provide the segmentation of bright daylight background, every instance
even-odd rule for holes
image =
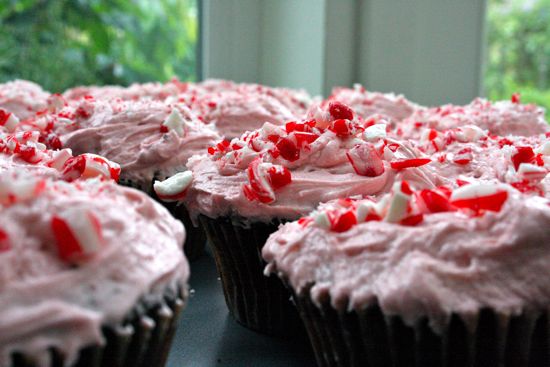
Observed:
[[[165,81],[175,76],[183,80],[197,80],[198,10],[197,0],[110,0],[0,0],[3,4],[0,9],[0,82],[18,78],[28,79],[38,83],[48,90],[57,92],[76,85],[97,84],[116,84],[127,85],[132,82]],[[491,99],[508,99],[513,92],[520,92],[524,102],[534,102],[550,110],[550,0],[488,0],[484,92]]]
[[[165,81],[177,75],[181,80],[195,80],[197,72],[196,48],[198,35],[197,0],[110,0],[26,0],[20,1],[0,0],[0,82],[17,78],[28,79],[39,83],[46,89],[57,92],[76,85],[99,84],[116,84],[127,85],[132,82]]]

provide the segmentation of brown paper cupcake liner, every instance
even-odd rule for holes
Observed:
[[[217,268],[221,278],[225,299],[231,315],[241,324],[250,329],[272,335],[280,335],[300,337],[306,335],[295,307],[291,302],[291,294],[277,277],[273,276],[268,277],[264,276],[263,271],[266,265],[261,256],[261,250],[269,235],[278,229],[281,220],[277,219],[270,223],[257,222],[245,227],[233,218],[219,218],[213,219],[200,214],[199,220],[207,235],[208,241],[211,245]]]
[[[385,315],[376,303],[361,311],[346,312],[337,310],[332,307],[328,298],[319,307],[310,299],[308,289],[301,294],[293,296],[305,326],[319,366],[366,366],[373,367],[390,366],[425,367],[429,366],[456,367],[539,367],[550,366],[550,358],[549,321],[548,310],[541,312],[526,311],[516,316],[503,316],[488,308],[480,310],[474,332],[470,332],[459,315],[453,314],[448,325],[441,335],[435,333],[430,327],[426,318],[422,319],[412,327],[405,324],[400,317]]]
[[[176,202],[164,202],[157,197],[153,189],[153,183],[155,179],[147,184],[137,182],[120,177],[119,183],[122,185],[134,188],[144,192],[161,204],[169,211],[171,215],[182,222],[186,231],[186,238],[184,246],[184,252],[189,261],[199,258],[204,252],[206,240],[206,236],[202,228],[194,225],[187,210],[184,205]]]
[[[105,341],[104,345],[94,345],[81,349],[77,361],[71,366],[78,367],[161,367],[165,365],[172,339],[176,329],[180,314],[184,307],[186,296],[186,290],[180,288],[175,295],[173,291],[167,293],[161,302],[153,305],[137,307],[128,317],[126,321],[114,327],[104,327],[102,331]],[[31,357],[16,352],[12,356],[11,367],[38,367],[39,363]],[[63,355],[53,347],[49,352],[50,359],[46,367],[66,367]]]

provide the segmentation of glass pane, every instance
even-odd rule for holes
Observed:
[[[198,27],[197,0],[114,0],[110,1],[96,0],[44,1],[40,0],[7,1],[9,5],[0,7],[0,83],[18,78],[31,80],[54,92],[78,85],[99,84],[116,84],[127,85],[133,82],[165,81],[175,76],[182,80],[195,80],[197,73],[197,51]]]
[[[547,117],[550,107],[550,0],[488,0],[488,48],[485,81],[486,95],[491,99],[509,99],[512,93],[520,92],[521,102],[532,102],[547,108]]]

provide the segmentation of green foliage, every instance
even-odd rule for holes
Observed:
[[[488,60],[485,81],[485,87],[488,97],[492,99],[507,99],[515,92],[519,92],[523,102],[533,102],[547,108],[547,118],[550,113],[550,0],[489,0],[488,25]]]
[[[60,91],[76,85],[97,84],[116,84],[127,85],[133,82],[164,81],[176,76],[183,80],[194,80],[196,75],[196,49],[198,30],[196,0],[0,0],[0,82],[20,78],[32,80],[52,91]]]

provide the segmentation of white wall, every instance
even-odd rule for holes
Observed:
[[[203,0],[204,76],[228,78],[238,81],[255,82],[276,86],[302,87],[314,94],[328,94],[332,86],[362,83],[372,90],[399,92],[422,104],[438,104],[446,102],[465,103],[480,94],[485,0]]]

